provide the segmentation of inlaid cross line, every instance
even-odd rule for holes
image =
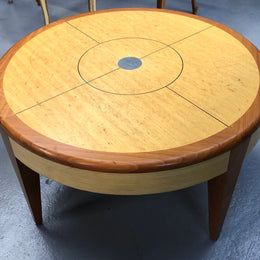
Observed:
[[[67,21],[65,22],[77,30],[91,39],[100,44],[100,42],[96,40],[86,33],[82,31],[75,26],[70,23]]]
[[[77,85],[77,86],[62,92],[58,94],[47,99],[37,103],[36,104],[32,106],[22,110],[14,114],[16,114],[16,115],[24,112],[31,109],[32,108],[42,104],[53,99],[66,93],[77,88],[81,87],[81,86],[86,84],[85,82],[79,85]]]
[[[85,82],[88,83],[89,83],[96,80],[101,78],[111,73],[120,69],[122,68],[118,67],[114,69],[113,69],[110,71],[102,75],[88,81]]]
[[[35,104],[32,106],[22,110],[14,114],[17,114],[15,115],[25,112],[27,110],[28,110],[38,105],[42,105],[41,104],[51,100],[57,97],[69,92],[78,88],[84,85],[88,85],[92,87],[93,86],[89,84],[89,83],[105,76],[121,68],[119,68],[119,67],[106,73],[102,75],[90,80],[91,81],[86,81],[83,83],[72,88],[62,92],[56,95],[51,97],[36,104]]]
[[[174,92],[174,93],[188,102],[199,109],[213,118],[227,127],[230,126],[228,125],[222,121],[211,114],[205,110],[194,103],[177,92],[168,87],[167,87],[170,91]]]
[[[194,33],[181,39],[170,44],[168,45],[173,45],[186,39],[198,34],[211,28],[215,26],[210,26],[206,28],[204,28],[204,29]]]
[[[173,45],[180,42],[184,40],[200,33],[211,28],[212,27],[214,26],[210,26],[206,28],[204,28],[204,29],[194,33],[181,39],[170,44],[165,44],[165,46],[158,49],[152,52],[141,57],[140,59],[142,59],[153,54],[158,52],[166,48],[171,47],[171,45]]]

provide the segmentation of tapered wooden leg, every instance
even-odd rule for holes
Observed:
[[[95,11],[96,11],[96,0],[88,0],[89,10],[90,12]]]
[[[157,8],[159,8],[164,9],[166,0],[157,0]]]
[[[42,211],[41,202],[40,181],[39,174],[35,173],[34,171],[30,169],[17,159],[15,157],[12,150],[8,136],[6,135],[4,131],[0,128],[0,132],[5,145],[12,163],[19,181],[25,197],[27,201],[28,205],[30,209],[36,225],[38,225],[42,224]]]
[[[192,6],[193,14],[197,14],[198,8],[198,6],[196,4],[196,0],[191,0]]]
[[[231,151],[229,162],[228,171],[225,173],[213,179],[208,181],[208,198],[209,220],[209,232],[211,240],[217,240],[220,234],[221,230],[231,199],[236,183],[247,149],[249,141],[249,137],[241,143]]]
[[[41,200],[40,183],[40,179],[39,174],[36,173],[22,163],[18,160],[16,159],[19,170],[20,175],[18,175],[18,177],[20,184],[22,188],[28,204],[35,222],[37,226],[38,225],[42,224],[42,213]]]

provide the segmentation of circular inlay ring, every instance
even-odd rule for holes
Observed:
[[[180,53],[171,46],[157,40],[137,37],[127,37],[125,38],[118,38],[102,42],[88,49],[80,58],[78,64],[78,72],[81,78],[90,86],[96,89],[107,93],[121,95],[140,95],[150,93],[164,88],[170,85],[180,77],[183,71],[184,63]],[[107,80],[109,74],[117,74],[120,76],[113,78],[113,84],[101,84],[100,79],[104,81]],[[100,67],[99,74],[92,70],[94,62],[100,57],[102,58],[99,61]],[[123,76],[130,86],[128,88],[127,84],[122,87],[117,81],[117,79]],[[135,43],[146,47],[142,53],[138,53]],[[132,88],[131,82],[136,82],[136,87]],[[165,70],[171,70],[166,76],[165,74]],[[150,81],[146,84],[141,84],[148,79]],[[141,56],[137,57],[136,53],[137,53]],[[103,57],[107,57],[104,62]],[[144,79],[144,74],[148,78]],[[160,55],[163,51],[164,55]],[[152,66],[154,69],[150,70]]]

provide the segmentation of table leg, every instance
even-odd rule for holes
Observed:
[[[164,9],[166,0],[157,0],[157,8],[159,8]]]
[[[208,198],[209,220],[209,232],[211,240],[217,240],[220,234],[224,221],[231,199],[244,158],[246,154],[247,149],[249,142],[249,138],[244,140],[244,141],[234,148],[231,151],[229,162],[228,171],[225,173],[213,179],[208,181]]]
[[[11,147],[10,142],[8,137],[2,129],[0,127],[0,132],[5,145],[9,155],[11,161],[17,176],[27,202],[30,209],[36,225],[38,225],[42,224],[42,213],[41,200],[40,183],[40,179],[39,174],[30,169],[25,165],[17,159],[16,159]]]
[[[196,0],[191,0],[192,4],[192,6],[193,14],[197,14],[198,8],[198,6],[196,4]]]

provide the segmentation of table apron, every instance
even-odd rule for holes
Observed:
[[[106,194],[129,195],[133,195],[150,194],[166,192],[182,189],[204,182],[226,172],[228,166],[230,151],[224,153],[218,156],[202,162],[190,166],[166,171],[142,173],[111,173],[92,171],[71,167],[51,161],[33,153],[26,149],[10,138],[9,138],[15,157],[32,170],[48,178],[63,184],[77,189]]]

